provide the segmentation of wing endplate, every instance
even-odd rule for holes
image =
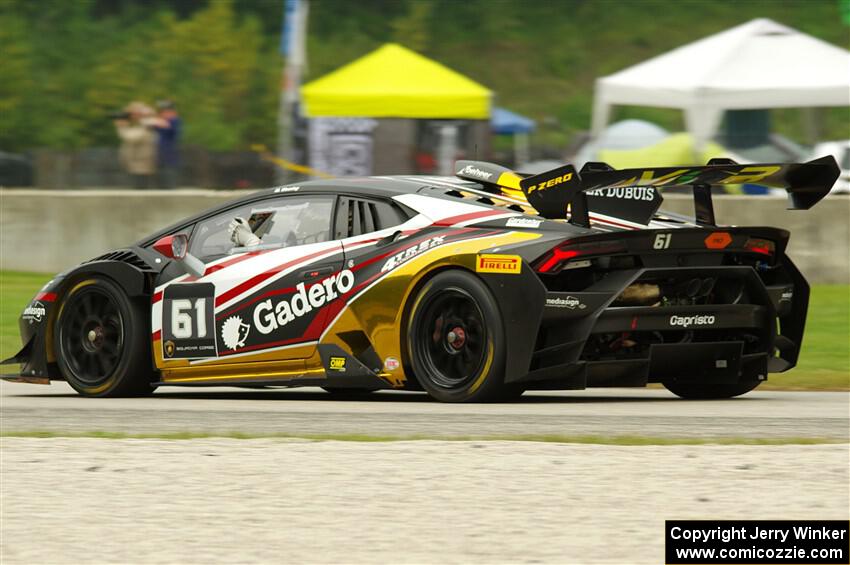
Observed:
[[[520,187],[527,200],[544,218],[557,219],[564,218],[567,213],[567,208],[573,199],[576,190],[580,190],[581,183],[577,171],[573,166],[568,164],[521,180]]]

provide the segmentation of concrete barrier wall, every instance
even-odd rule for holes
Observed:
[[[241,192],[199,190],[149,191],[115,190],[61,191],[0,189],[0,269],[55,273],[112,249],[127,245],[179,219],[234,198]],[[775,226],[791,230],[792,235],[788,253],[812,283],[850,283],[850,196],[830,197],[809,211],[786,211],[783,198],[740,196],[720,196],[715,198],[716,215],[720,222],[729,225]],[[667,196],[664,208],[675,212],[692,214],[692,201],[688,196]]]
[[[110,250],[134,243],[143,237],[192,214],[217,205],[235,197],[240,192],[184,189],[170,191],[100,190],[78,190],[0,189],[0,269],[55,273]]]

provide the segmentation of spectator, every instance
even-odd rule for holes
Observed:
[[[161,100],[157,102],[158,118],[154,125],[158,133],[158,157],[159,185],[163,188],[174,188],[178,185],[179,177],[179,144],[181,121],[173,101]]]
[[[131,178],[132,186],[137,189],[146,189],[150,187],[152,178],[156,171],[156,135],[152,129],[153,109],[141,102],[132,102],[125,109],[127,117],[114,121],[117,133],[121,141],[119,156],[121,163]]]

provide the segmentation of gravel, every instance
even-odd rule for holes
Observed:
[[[0,440],[0,563],[11,564],[171,563],[662,563],[664,519],[786,519],[848,518],[850,447],[846,444],[759,446],[616,446],[490,441],[469,442],[411,441],[377,443],[259,439],[129,440],[78,438],[34,439],[5,437]]]

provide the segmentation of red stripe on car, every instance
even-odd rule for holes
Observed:
[[[497,215],[502,215],[506,212],[502,210],[485,210],[487,211],[474,212],[442,219],[434,222],[433,226],[438,226],[445,227],[454,225],[458,223],[487,217]]]
[[[611,220],[607,219],[603,219],[593,215],[590,215],[591,222],[596,222],[604,224],[607,224],[631,230],[637,230],[638,228],[634,226],[624,224]]]
[[[333,249],[326,249],[305,256],[272,268],[249,279],[216,297],[215,305],[219,306],[244,293],[271,277],[290,267],[301,263],[305,263],[314,258],[328,253],[334,251]]]
[[[279,289],[269,291],[248,301],[241,303],[227,311],[216,315],[216,320],[220,320],[238,312],[248,307],[257,302],[269,297],[277,295],[295,292],[296,287],[289,287],[285,288]]]
[[[205,277],[213,273],[259,255],[277,249],[266,249],[262,250],[252,251],[233,258],[228,260],[206,268],[203,276]]]

